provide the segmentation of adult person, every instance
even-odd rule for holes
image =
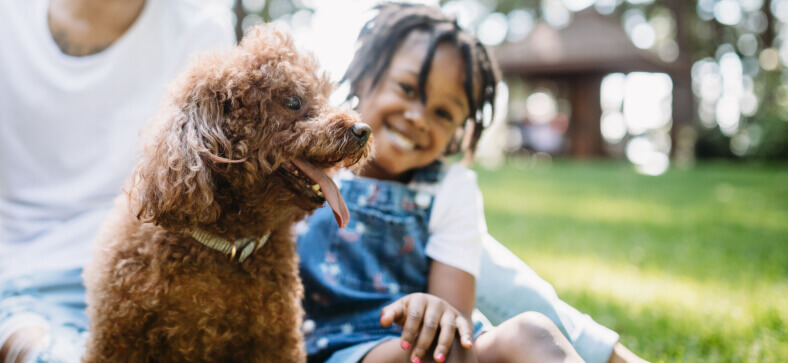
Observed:
[[[168,83],[194,53],[214,47],[228,47],[235,43],[229,10],[219,5],[183,0],[0,0],[0,348],[0,361],[19,362],[33,360],[67,361],[78,360],[86,326],[84,294],[80,276],[81,268],[89,258],[89,247],[98,228],[134,164],[134,148],[139,128],[153,115]]]

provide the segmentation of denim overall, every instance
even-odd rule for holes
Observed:
[[[338,228],[331,209],[326,206],[317,210],[307,221],[308,229],[297,239],[300,259],[300,272],[305,288],[305,339],[310,361],[338,360],[333,353],[344,348],[401,335],[401,328],[395,325],[384,329],[380,324],[380,312],[383,307],[408,294],[426,291],[430,259],[424,254],[428,235],[428,224],[434,196],[423,191],[417,192],[400,183],[362,178],[341,181],[340,190],[350,212],[350,222],[344,230]],[[443,175],[442,162],[414,171],[413,181],[421,183],[437,183]]]

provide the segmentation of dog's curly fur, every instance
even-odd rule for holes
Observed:
[[[300,328],[302,287],[297,274],[297,256],[291,232],[292,225],[324,202],[285,171],[284,166],[295,158],[302,158],[325,170],[354,164],[367,156],[371,146],[355,137],[350,129],[359,122],[356,114],[327,106],[332,85],[311,57],[297,53],[289,36],[265,25],[249,31],[239,46],[227,53],[204,54],[175,80],[164,103],[142,136],[142,154],[124,195],[119,196],[95,243],[93,259],[84,271],[91,331],[84,360],[88,362],[130,361],[260,361],[285,362],[306,360]],[[272,232],[268,243],[241,264],[193,239],[186,231],[197,228],[230,240]],[[303,100],[298,112],[284,106],[293,95]]]

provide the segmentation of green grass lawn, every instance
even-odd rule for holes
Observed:
[[[535,168],[512,164],[497,171],[477,170],[485,201],[486,216],[491,234],[514,251],[544,278],[552,283],[562,299],[621,334],[621,341],[634,352],[651,361],[681,361],[788,362],[788,165],[771,165],[713,162],[700,164],[690,170],[674,170],[657,177],[638,175],[629,164],[610,162],[563,162]]]

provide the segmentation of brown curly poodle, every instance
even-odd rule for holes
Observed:
[[[165,102],[142,136],[142,154],[124,195],[119,197],[96,242],[94,256],[84,272],[91,332],[84,360],[90,362],[145,361],[278,362],[305,361],[300,328],[302,287],[297,272],[297,255],[291,230],[294,223],[328,200],[341,227],[347,224],[348,212],[336,186],[325,173],[334,168],[350,167],[370,153],[370,129],[353,113],[326,105],[332,85],[313,59],[296,51],[290,37],[265,25],[250,31],[238,47],[228,52],[201,56],[175,80]]]

